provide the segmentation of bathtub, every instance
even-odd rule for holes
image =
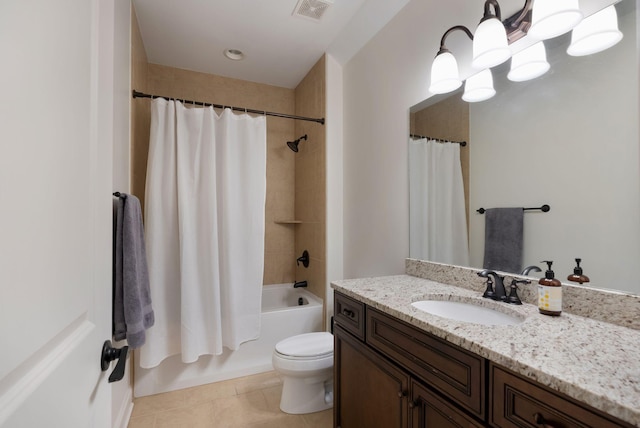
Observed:
[[[135,366],[134,396],[138,397],[176,390],[273,370],[271,360],[274,347],[277,342],[287,337],[308,332],[322,331],[323,303],[321,299],[302,288],[294,289],[292,283],[263,286],[261,320],[261,333],[259,339],[243,343],[237,351],[231,351],[225,347],[222,355],[214,356],[202,356],[195,363],[183,364],[179,354],[166,359],[158,366],[152,369],[145,369]]]

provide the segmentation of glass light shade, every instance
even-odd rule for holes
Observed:
[[[507,76],[509,80],[517,82],[527,81],[538,77],[544,74],[550,69],[550,65],[547,61],[545,47],[543,42],[539,41],[533,45],[513,55],[511,62],[511,66],[510,71]]]
[[[485,69],[467,79],[465,84],[465,88],[462,99],[467,102],[480,102],[489,99],[494,96],[496,92],[493,86],[493,81],[492,74],[490,69]]]
[[[481,69],[490,68],[505,62],[511,55],[507,40],[506,29],[500,20],[494,17],[483,21],[478,25],[473,40],[473,52],[472,67],[476,69]]]
[[[528,31],[528,35],[539,40],[544,40],[558,36],[567,32],[576,26],[583,19],[583,14],[580,9],[578,0],[535,0],[533,4],[531,28]]]
[[[450,92],[458,88],[463,84],[460,78],[456,58],[449,52],[442,52],[436,56],[432,64],[431,73],[431,81],[429,91],[434,94],[442,94]]]
[[[572,31],[571,43],[567,50],[568,54],[574,56],[581,56],[596,53],[608,49],[617,43],[623,38],[623,34],[619,31],[618,26],[617,12],[614,5],[611,5],[606,8],[586,18],[577,26]]]

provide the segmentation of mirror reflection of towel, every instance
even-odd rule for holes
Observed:
[[[523,221],[524,209],[520,207],[518,208],[497,208],[487,209],[485,215],[485,247],[483,268],[515,273],[521,272],[522,266],[523,238]]]

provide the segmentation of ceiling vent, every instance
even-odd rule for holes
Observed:
[[[302,18],[315,21],[319,21],[329,6],[333,4],[334,0],[299,0],[293,12],[293,16],[301,17]]]

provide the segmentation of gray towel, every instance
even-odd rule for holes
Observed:
[[[514,273],[520,272],[522,267],[523,237],[523,220],[524,208],[493,208],[486,210],[485,229],[485,235],[484,268]]]
[[[133,349],[141,347],[145,343],[146,337],[145,330],[151,327],[154,323],[154,314],[151,303],[148,272],[141,210],[138,198],[132,195],[121,194],[119,199],[116,220],[114,290],[113,314],[114,328],[114,339],[119,340],[127,339],[129,346]]]

